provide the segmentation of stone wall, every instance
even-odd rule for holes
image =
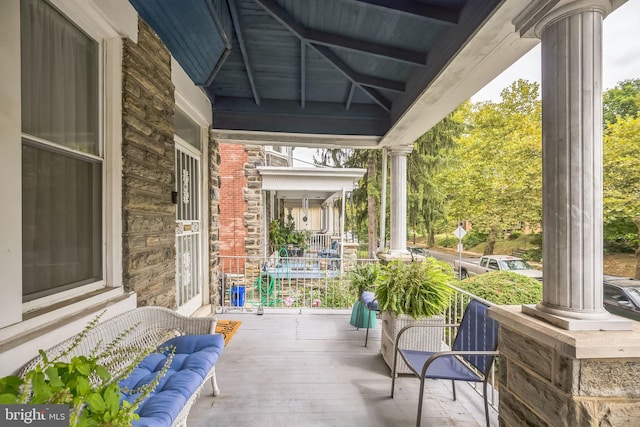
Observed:
[[[221,196],[220,213],[220,247],[222,256],[262,256],[263,228],[263,212],[262,181],[256,165],[264,164],[265,159],[264,149],[260,146],[225,144],[221,144],[220,187]]]
[[[220,270],[219,266],[220,248],[220,167],[221,163],[220,148],[220,144],[210,134],[208,152],[208,163],[209,167],[208,184],[209,239],[209,302],[215,306],[220,305]]]
[[[173,122],[174,112],[174,87],[171,80],[170,55],[160,40],[145,22],[139,20],[138,43],[125,38],[123,53],[123,171],[123,278],[125,289],[137,292],[138,306],[153,305],[175,308],[175,207],[170,199],[174,178],[174,161],[175,155]]]
[[[640,363],[639,350],[640,326],[633,331],[565,331],[518,312],[519,307],[503,306],[491,309],[491,316],[500,321],[498,378],[499,390],[499,424],[504,427],[541,426],[583,427],[590,426],[636,426],[640,417]]]
[[[244,166],[244,172],[247,184],[247,188],[243,191],[246,202],[247,210],[244,216],[244,223],[247,229],[247,235],[245,239],[245,249],[248,256],[261,256],[263,253],[263,244],[264,238],[263,229],[263,211],[264,203],[262,193],[262,180],[256,165],[264,164],[265,160],[265,155],[264,148],[259,146],[250,146],[245,146],[247,157],[247,162]]]

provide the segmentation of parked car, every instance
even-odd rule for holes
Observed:
[[[427,257],[431,255],[430,254],[425,248],[419,247],[410,247],[406,248],[408,249],[410,253]]]
[[[603,284],[603,300],[605,309],[611,313],[617,315],[640,321],[640,280],[613,276],[605,276]]]
[[[460,271],[460,278],[464,279],[468,277],[493,271],[510,271],[542,281],[542,271],[533,269],[525,260],[517,257],[506,255],[490,255],[482,256],[479,260],[473,261],[464,261],[454,260],[454,267],[455,271]]]

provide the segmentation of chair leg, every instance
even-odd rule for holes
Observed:
[[[420,380],[420,388],[418,404],[417,413],[416,427],[420,427],[421,423],[422,407],[424,392],[424,386],[425,380],[424,375]]]
[[[369,333],[371,316],[370,317],[371,312],[368,308],[367,317],[367,327],[365,339],[365,345],[363,346],[367,347],[368,341],[368,337]]]
[[[490,423],[488,406],[487,385],[487,381],[486,378],[483,384],[483,390],[484,404],[486,423],[486,427],[490,427]]]
[[[396,349],[394,345],[394,353],[392,371],[392,375],[391,394],[391,398],[395,397],[394,396],[394,390],[396,378],[397,377],[396,372],[398,354],[397,347]]]
[[[456,381],[452,380],[453,399],[455,402],[456,398],[456,393],[455,382]]]

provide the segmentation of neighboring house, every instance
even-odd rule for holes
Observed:
[[[344,214],[338,200],[349,195],[365,172],[365,169],[292,167],[292,150],[288,147],[263,147],[254,145],[220,144],[220,257],[269,257],[266,232],[271,219],[292,217],[297,230],[308,231],[310,245],[316,251],[330,248],[332,238],[337,241],[341,238]]]
[[[0,167],[4,184],[0,192],[3,199],[0,253],[2,300],[0,304],[0,376],[13,372],[37,352],[73,334],[106,308],[105,318],[141,305],[160,305],[188,315],[217,296],[217,249],[218,231],[218,145],[209,137],[212,120],[211,105],[204,93],[192,83],[154,32],[142,21],[128,1],[34,0],[5,0],[0,4],[1,50],[5,59],[0,66]]]

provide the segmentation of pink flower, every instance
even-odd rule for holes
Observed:
[[[316,298],[317,299],[313,299],[312,304],[313,307],[317,307],[321,306],[321,300]]]
[[[292,306],[293,302],[294,304],[294,299],[290,297],[288,297],[284,299],[285,306],[286,305],[288,307]]]

